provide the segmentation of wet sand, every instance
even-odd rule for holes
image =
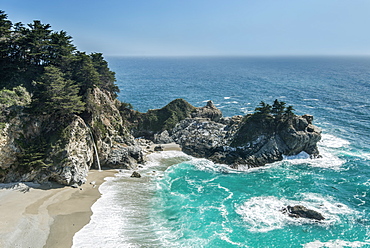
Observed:
[[[64,187],[56,184],[42,185],[31,185],[29,191],[24,192],[8,189],[0,189],[0,247],[30,247],[34,248],[41,247],[71,247],[74,234],[90,221],[90,217],[92,213],[91,207],[94,203],[101,195],[98,189],[100,185],[104,182],[104,178],[114,176],[117,170],[102,170],[104,171],[91,170],[88,175],[86,183],[78,188]],[[92,182],[96,183],[90,184]]]

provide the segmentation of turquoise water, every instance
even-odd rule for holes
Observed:
[[[129,171],[120,171],[115,178],[110,178],[100,189],[104,195],[94,204],[91,222],[74,236],[74,247],[370,247],[370,178],[370,128],[370,58],[108,58],[111,68],[117,72],[118,83],[122,91],[119,98],[134,105],[140,111],[161,107],[177,97],[184,98],[196,106],[203,106],[207,100],[213,100],[226,116],[251,113],[260,101],[272,102],[276,98],[294,106],[297,114],[312,114],[315,118],[314,123],[323,130],[323,138],[318,147],[323,158],[312,160],[301,154],[267,166],[250,170],[241,167],[236,170],[202,159],[196,159],[179,152],[163,152],[150,155],[148,163],[141,169],[142,179],[131,179]],[[325,218],[322,222],[289,218],[280,211],[284,206],[300,204],[322,213]]]

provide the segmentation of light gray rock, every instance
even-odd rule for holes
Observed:
[[[156,134],[154,134],[154,143],[161,144],[167,144],[172,143],[174,142],[173,137],[172,139],[168,131],[166,130],[163,131],[163,132]]]
[[[308,115],[303,116],[292,116],[289,118],[276,118],[272,116],[263,117],[259,116],[247,117],[236,116],[231,118],[221,118],[218,123],[207,118],[188,118],[180,122],[172,131],[172,139],[181,146],[184,152],[197,157],[204,157],[218,163],[224,163],[236,167],[239,165],[246,165],[249,167],[255,167],[282,160],[284,155],[296,155],[303,151],[307,153],[312,157],[317,157],[319,153],[317,147],[317,143],[321,137],[321,130],[313,125],[312,126],[313,117]]]
[[[191,113],[191,117],[194,118],[206,118],[212,121],[219,121],[222,117],[222,112],[216,107],[215,106],[212,101],[208,101],[206,105],[206,106],[198,108],[193,112]]]

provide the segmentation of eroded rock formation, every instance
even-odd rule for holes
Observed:
[[[235,116],[231,118],[225,118],[220,115],[220,111],[210,101],[206,107],[198,108],[192,113],[190,117],[181,121],[171,130],[167,130],[156,135],[160,141],[173,141],[180,145],[185,153],[197,157],[204,157],[218,163],[228,164],[235,167],[239,165],[246,165],[250,167],[262,166],[266,164],[278,161],[283,159],[283,155],[295,155],[301,152],[305,152],[313,158],[318,156],[317,142],[321,139],[321,130],[312,124],[313,117],[309,115],[300,116],[294,115],[284,115],[276,116],[268,114],[253,114],[245,116]]]

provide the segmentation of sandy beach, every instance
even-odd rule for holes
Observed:
[[[86,183],[77,188],[50,183],[42,185],[26,183],[28,187],[18,189],[18,190],[8,188],[15,184],[1,184],[0,189],[0,248],[26,247],[35,248],[43,247],[50,248],[71,248],[74,234],[78,231],[85,225],[89,223],[92,214],[91,207],[101,195],[99,191],[99,186],[103,183],[105,178],[114,176],[118,170],[110,169],[101,171],[95,170],[90,170],[87,179]],[[152,145],[148,151],[149,153],[153,151],[156,146],[160,146],[162,151],[181,150],[177,144],[171,143],[172,144]]]
[[[0,189],[0,247],[6,248],[9,247],[29,247],[33,248],[44,247],[71,247],[74,234],[89,222],[91,214],[91,207],[96,200],[100,197],[99,186],[104,182],[104,178],[112,176],[118,171],[114,170],[102,170],[104,171],[91,170],[87,178],[87,182],[78,188],[65,187],[55,184],[41,185],[34,184],[25,192],[17,190],[5,189]]]

